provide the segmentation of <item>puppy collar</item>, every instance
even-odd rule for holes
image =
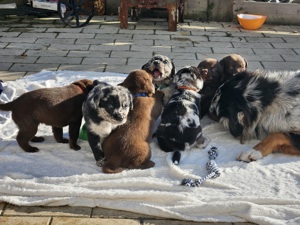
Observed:
[[[187,86],[177,86],[177,89],[182,89],[191,90],[197,92],[199,91],[195,88]]]
[[[144,91],[143,93],[138,93],[133,95],[133,97],[147,97],[147,95]]]
[[[84,89],[80,86],[75,84],[83,93],[86,93]]]

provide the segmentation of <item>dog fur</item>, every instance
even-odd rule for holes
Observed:
[[[234,137],[240,138],[241,143],[252,138],[264,139],[252,149],[247,152],[241,154],[237,159],[248,162],[258,160],[273,152],[283,152],[283,153],[300,155],[300,119],[300,70],[296,71],[262,71],[258,70],[253,73],[245,71],[237,74],[218,89],[212,101],[210,109],[210,113],[215,117],[227,128]]]
[[[132,108],[132,95],[128,89],[122,86],[113,86],[108,84],[104,82],[94,81],[96,86],[92,89],[82,107],[84,117],[86,124],[88,141],[93,153],[97,165],[101,166],[104,159],[104,153],[102,149],[101,145],[106,137],[117,127],[123,124],[127,121],[127,117],[129,112]]]
[[[208,113],[212,98],[213,98],[216,91],[219,87],[224,82],[225,78],[222,66],[221,65],[218,61],[217,59],[209,58],[207,58],[199,63],[198,68],[200,71],[201,76],[204,82],[203,88],[199,92],[201,96],[201,118]]]
[[[35,135],[38,129],[38,125],[41,123],[52,126],[52,130],[55,138],[58,143],[69,143],[70,148],[79,151],[80,147],[77,143],[82,117],[82,105],[88,94],[94,86],[92,81],[84,78],[64,87],[44,88],[28,92],[11,102],[0,105],[0,110],[7,111],[12,111],[12,118],[20,130],[16,138],[19,145],[25,152],[37,152],[39,149],[30,145],[28,141],[39,142],[45,141],[43,137],[36,137]],[[63,127],[69,126],[69,140],[64,138],[63,137]]]
[[[174,63],[167,56],[161,55],[154,55],[148,62],[142,66],[142,70],[145,70],[153,76],[153,82],[155,86],[156,90],[160,90],[164,92],[164,104],[166,104],[170,98],[175,87],[172,81],[174,76],[176,72]]]
[[[102,145],[106,159],[102,168],[104,173],[117,173],[127,169],[146,169],[154,166],[156,164],[151,160],[151,151],[149,143],[151,141],[153,128],[155,122],[161,113],[163,105],[162,103],[163,93],[158,91],[152,96],[155,90],[152,81],[152,75],[142,70],[136,70],[131,72],[121,85],[127,87],[132,93],[134,97],[133,104],[133,110],[130,111],[128,117],[127,122],[116,129],[105,139]],[[145,97],[141,95],[145,93]]]
[[[164,109],[162,114],[160,123],[155,134],[161,149],[166,152],[173,152],[172,162],[179,165],[181,152],[197,145],[197,147],[205,148],[208,143],[206,138],[203,137],[201,124],[200,123],[200,114],[201,110],[200,108],[201,96],[198,92],[203,88],[203,81],[201,77],[199,69],[196,67],[190,66],[192,67],[186,67],[178,71],[174,79],[176,85],[176,89]]]
[[[248,62],[245,58],[238,54],[231,54],[226,56],[220,60],[220,63],[223,69],[224,75],[224,82],[228,80],[236,74],[240,72],[246,71],[248,67]]]

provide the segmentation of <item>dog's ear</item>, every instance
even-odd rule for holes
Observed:
[[[141,69],[144,70],[148,71],[151,63],[151,61],[148,61],[147,63],[143,65]]]
[[[245,69],[249,68],[248,67],[248,62],[246,58],[243,58],[245,63]]]
[[[175,65],[172,61],[171,63],[172,64],[171,77],[175,76],[176,72]]]

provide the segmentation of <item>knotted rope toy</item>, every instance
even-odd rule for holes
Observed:
[[[212,148],[208,151],[209,159],[211,159],[207,162],[206,167],[207,170],[209,174],[203,178],[193,180],[188,178],[184,178],[181,183],[181,185],[193,187],[199,187],[202,183],[208,179],[213,179],[219,177],[221,173],[215,161],[218,155],[218,151],[217,147],[210,147]]]

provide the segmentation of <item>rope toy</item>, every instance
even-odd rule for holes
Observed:
[[[211,159],[207,162],[206,167],[207,170],[209,174],[203,178],[193,180],[188,178],[184,178],[181,183],[181,185],[186,186],[195,187],[199,187],[202,183],[208,179],[213,179],[219,177],[221,174],[219,169],[215,161],[218,155],[218,151],[217,147],[210,147],[212,148],[208,151],[209,159]]]

